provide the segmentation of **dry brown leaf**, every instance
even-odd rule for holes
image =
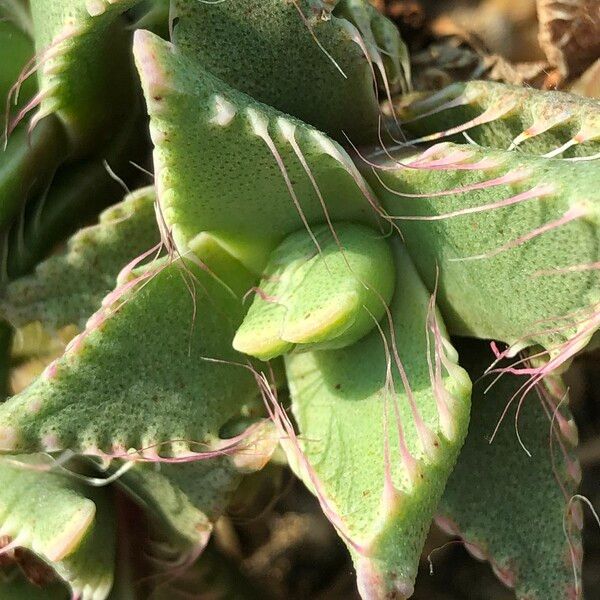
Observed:
[[[537,39],[536,0],[484,0],[479,3],[448,2],[438,4],[431,28],[436,35],[445,35],[453,32],[449,31],[452,25],[458,29],[474,34],[484,41],[487,49],[491,54],[498,54],[511,61],[536,60],[543,58]]]
[[[387,0],[385,3],[385,12],[389,17],[402,25],[415,29],[421,28],[425,23],[426,15],[420,0]]]
[[[383,12],[385,8],[385,0],[369,0],[371,4],[381,12]]]
[[[571,87],[570,91],[573,93],[588,97],[600,99],[600,57],[596,62],[591,65]]]
[[[497,55],[492,55],[484,58],[487,69],[486,76],[490,80],[517,85],[523,85],[538,88],[545,87],[548,76],[548,65],[545,61],[514,63],[514,64]]]
[[[580,74],[594,61],[600,57],[600,0],[537,0],[537,6],[539,25],[539,42],[547,57],[550,64],[556,68],[563,79],[574,77]]]
[[[481,78],[486,69],[482,55],[469,43],[461,35],[449,36],[429,45],[425,50],[412,54],[411,63],[413,67],[413,86],[416,91],[426,91],[440,89],[456,81],[462,81]]]

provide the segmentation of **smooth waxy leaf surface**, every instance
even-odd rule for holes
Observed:
[[[562,398],[544,394],[541,398],[532,391],[520,408],[517,425],[523,443],[532,456],[527,455],[515,432],[515,417],[518,401],[514,401],[491,444],[490,439],[506,405],[526,381],[525,377],[508,373],[485,392],[491,381],[489,377],[481,380],[474,386],[472,412],[469,433],[455,469],[450,478],[439,508],[439,523],[451,533],[460,535],[466,541],[466,547],[479,557],[489,559],[501,580],[515,589],[518,598],[525,600],[559,600],[576,597],[576,581],[581,565],[581,538],[572,514],[581,507],[567,504],[577,489],[579,467],[570,441],[563,437],[561,422],[576,435],[573,422],[569,420],[567,404],[562,403],[551,427],[552,416]],[[485,343],[460,341],[461,359],[474,381],[480,379],[495,358]]]
[[[302,230],[290,236],[272,253],[253,303],[232,343],[237,350],[265,360],[291,350],[296,344],[298,348],[339,348],[352,344],[369,332],[383,315],[393,293],[395,276],[393,260],[389,244],[377,232],[366,227],[347,223],[336,223],[333,231],[326,225],[316,226],[310,234]]]
[[[393,335],[384,319],[382,323],[389,353],[377,328],[353,346],[339,350],[290,354],[285,358],[294,414],[299,428],[298,442],[306,459],[302,458],[293,442],[286,443],[285,448],[295,469],[320,499],[325,511],[349,546],[357,569],[359,590],[364,598],[407,597],[411,594],[422,545],[432,517],[465,436],[468,422],[470,382],[465,372],[456,365],[456,354],[443,334],[443,327],[429,303],[429,296],[404,250],[398,246],[395,250],[397,285],[390,309],[393,323]],[[429,371],[427,334],[436,349]],[[391,334],[395,339],[399,360],[395,361]],[[400,368],[407,377],[405,389]],[[448,370],[443,373],[440,359]]]
[[[67,447],[77,452],[122,457],[130,448],[143,449],[152,460],[159,455],[186,455],[211,448],[211,443],[219,443],[218,433],[221,426],[256,395],[253,376],[241,366],[210,362],[204,358],[240,362],[246,360],[230,348],[233,335],[242,318],[241,294],[252,285],[252,279],[242,266],[225,253],[213,240],[207,238],[197,247],[202,265],[187,260],[159,261],[145,267],[106,298],[101,309],[92,316],[85,331],[73,339],[62,357],[50,365],[42,376],[28,388],[0,407],[1,447],[6,451],[60,450]]]

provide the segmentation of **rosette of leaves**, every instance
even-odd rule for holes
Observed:
[[[264,468],[279,443],[290,466],[315,496],[352,555],[360,594],[366,599],[410,597],[427,531],[434,518],[479,557],[489,559],[497,575],[523,599],[580,597],[581,515],[575,496],[580,473],[572,451],[578,440],[559,373],[586,347],[600,324],[600,196],[593,177],[600,139],[600,107],[592,101],[483,82],[460,84],[391,111],[391,100],[411,90],[407,51],[394,26],[364,0],[269,0],[144,2],[105,0],[6,2],[6,40],[12,56],[2,67],[6,146],[0,158],[0,196],[4,245],[4,376],[9,377],[16,360],[38,354],[45,370],[0,406],[0,536],[6,561],[3,594],[31,598],[38,583],[47,597],[135,598],[135,566],[114,561],[116,552],[137,542],[118,505],[140,505],[149,521],[154,557],[171,580],[201,557],[212,530],[244,475]],[[134,147],[144,147],[146,129],[152,141],[153,185],[134,192],[74,234],[65,248],[48,256],[50,249],[115,198],[106,185],[106,163],[130,161]],[[140,85],[149,121],[141,127],[136,88]],[[44,342],[32,343],[32,325],[42,329]],[[56,339],[73,337],[57,354]]]

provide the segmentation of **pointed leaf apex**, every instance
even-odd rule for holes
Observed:
[[[365,557],[359,560],[356,566],[357,584],[362,600],[386,600],[392,598],[395,600],[405,600],[411,597],[414,591],[414,587],[411,580],[391,579],[379,571],[375,562]]]
[[[162,67],[158,56],[166,51],[173,51],[174,48],[172,44],[163,40],[151,32],[146,30],[136,30],[133,37],[133,52],[135,60],[140,76],[142,85],[146,93],[146,98],[148,102],[153,100],[157,103],[163,100],[161,96],[169,86],[169,77],[166,71]]]

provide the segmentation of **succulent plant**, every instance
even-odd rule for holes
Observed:
[[[490,560],[498,577],[522,599],[581,598],[581,510],[576,493],[581,473],[573,451],[578,439],[561,374],[600,327],[600,197],[596,164],[600,153],[600,104],[577,97],[481,81],[466,82],[411,101],[408,53],[394,25],[364,0],[33,0],[0,2],[0,38],[7,57],[0,65],[0,95],[5,100],[4,150],[0,156],[0,228],[2,232],[2,371],[5,387],[17,361],[37,354],[46,368],[0,406],[0,555],[5,575],[0,584],[2,598],[135,599],[134,568],[123,549],[136,543],[121,510],[124,501],[141,506],[148,520],[157,572],[172,578],[199,562],[215,524],[245,476],[265,468],[280,445],[290,467],[314,495],[351,554],[362,598],[409,598],[431,520],[462,539],[473,555]],[[144,160],[149,130],[153,148],[153,183],[120,199],[120,177],[135,171],[130,163]],[[65,249],[52,250],[72,235]]]

